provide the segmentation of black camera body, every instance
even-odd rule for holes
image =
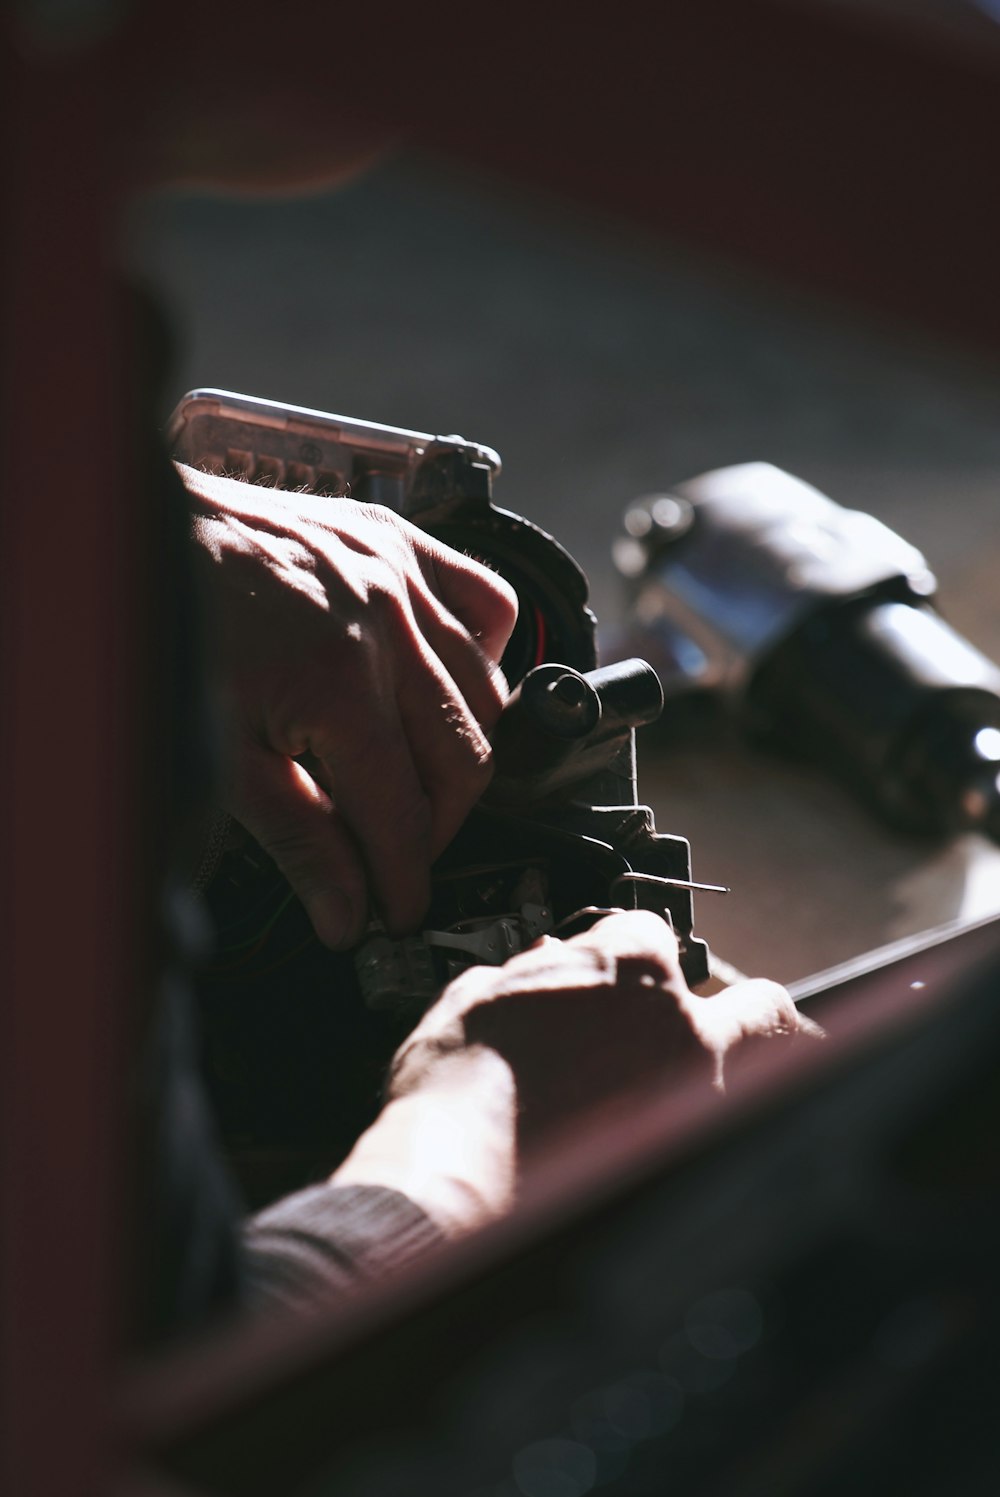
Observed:
[[[432,870],[432,903],[420,933],[393,941],[375,924],[349,957],[338,957],[316,943],[304,913],[263,851],[235,826],[206,892],[220,934],[218,951],[199,979],[207,1073],[227,1142],[246,1159],[277,1158],[304,1149],[326,1168],[375,1114],[384,1067],[395,1047],[449,980],[470,964],[501,962],[545,933],[569,934],[613,908],[651,908],[667,918],[678,937],[683,971],[693,987],[709,977],[708,948],[694,936],[690,846],[684,837],[659,834],[636,789],[635,729],[659,716],[664,698],[654,669],[637,659],[599,669],[585,574],[559,542],[525,518],[494,504],[492,490],[501,462],[493,450],[464,440],[381,426],[213,390],[188,395],[173,416],[169,432],[175,458],[193,466],[255,483],[386,505],[440,540],[497,570],[518,592],[519,620],[501,663],[513,693],[493,736],[495,773],[490,789]],[[300,1182],[284,1175],[269,1186],[259,1180],[249,1193],[258,1198]]]

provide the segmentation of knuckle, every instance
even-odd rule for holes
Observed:
[[[505,607],[512,603],[516,609],[516,594],[511,586],[494,567],[476,557],[464,554],[459,557],[460,563],[479,584],[485,595],[494,598],[498,606]]]
[[[379,631],[390,638],[397,650],[400,642],[405,643],[416,635],[405,573],[384,558],[379,558],[366,569],[365,586],[365,606]]]
[[[508,633],[512,631],[516,623],[519,611],[519,606],[517,594],[513,586],[495,572],[489,571],[488,575],[490,580],[495,611],[495,626],[498,630],[504,627]]]
[[[488,786],[493,777],[495,765],[491,748],[485,743],[482,751],[469,758],[467,769],[468,780],[470,791],[478,797]]]
[[[767,979],[758,979],[755,996],[767,1018],[773,1031],[778,1034],[792,1034],[798,1029],[799,1021],[798,1012],[787,991],[781,986]]]
[[[679,942],[673,928],[663,916],[651,910],[638,909],[623,911],[608,918],[609,924],[613,921],[615,938],[622,944],[623,954],[672,966],[676,963],[679,953]]]
[[[455,700],[446,700],[442,705],[442,714],[451,734],[451,744],[456,757],[460,760],[462,771],[474,777],[488,779],[492,772],[492,749],[479,723],[465,704]]]
[[[469,565],[475,569],[473,575],[479,584],[477,606],[479,627],[477,633],[491,637],[509,637],[517,621],[519,609],[517,594],[512,585],[496,572],[478,562],[470,561]]]

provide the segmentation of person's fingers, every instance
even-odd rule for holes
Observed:
[[[658,981],[672,981],[680,975],[678,940],[670,925],[659,914],[646,910],[621,911],[596,921],[589,929],[569,938],[565,944],[572,949],[591,951],[610,961],[646,965]]]
[[[496,663],[516,620],[516,597],[508,585],[485,567],[437,542],[391,511],[348,503],[332,506],[290,495],[266,498],[230,484],[214,497],[227,523],[210,523],[203,538],[220,604],[223,686],[232,728],[248,740],[233,811],[276,857],[304,897],[313,901],[326,938],[340,944],[331,910],[338,887],[363,912],[358,870],[368,875],[370,892],[394,935],[415,929],[428,904],[430,863],[451,837],[489,780],[490,751],[485,732],[502,710],[506,688]],[[328,794],[290,761],[308,756]]]
[[[755,1037],[768,1038],[800,1034],[815,1037],[824,1037],[822,1029],[798,1010],[786,990],[775,982],[764,979],[747,979],[722,990],[705,1001],[709,1011],[721,1026],[724,1021],[730,1028],[734,1039]]]
[[[361,850],[373,895],[390,933],[397,936],[414,930],[429,903],[433,836],[433,806],[415,766],[411,742],[401,719],[398,705],[390,692],[376,689],[356,694],[350,722],[329,720],[309,733],[309,750],[319,759],[332,790],[334,801]]]
[[[274,859],[307,910],[318,938],[333,949],[349,946],[361,937],[366,915],[366,879],[363,864],[351,834],[327,796],[295,761],[247,740],[236,754],[231,808],[236,818]]]
[[[487,734],[492,731],[509,696],[506,679],[495,661],[457,618],[429,591],[424,595],[413,588],[411,595],[415,621],[429,647],[434,653],[480,726]]]
[[[814,1020],[796,1009],[797,1022],[796,1033],[808,1038],[823,1040],[827,1039],[827,1032]]]
[[[492,770],[492,753],[484,731],[437,657],[426,659],[420,672],[406,675],[398,684],[398,708],[408,747],[431,808],[431,857],[435,857],[447,846],[489,783]]]
[[[825,1038],[825,1032],[813,1021],[798,1011],[786,990],[778,984],[764,979],[747,979],[704,999],[693,999],[689,1011],[703,1042],[715,1056],[714,1085],[722,1092],[734,1069],[737,1076],[750,1058],[760,1051],[765,1042],[787,1041],[802,1037],[812,1040]]]
[[[509,583],[490,568],[422,534],[414,545],[423,572],[438,598],[463,625],[493,661],[499,662],[517,621],[518,605],[516,592]]]
[[[505,992],[529,992],[534,984],[540,992],[579,994],[598,990],[621,993],[671,989],[679,995],[688,993],[680,967],[677,939],[669,925],[660,916],[648,911],[622,911],[599,920],[587,930],[565,940],[545,935],[506,963],[498,980],[495,968],[471,969],[490,975],[486,985],[501,986]],[[470,974],[466,974],[456,982],[463,983]]]

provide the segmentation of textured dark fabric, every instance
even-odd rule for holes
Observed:
[[[295,1309],[346,1293],[363,1281],[380,1278],[444,1241],[439,1228],[408,1198],[392,1189],[361,1185],[342,1186],[318,1185],[292,1195],[253,1217],[245,1227],[243,1245],[244,1292],[247,1304],[253,1308],[280,1307]]]

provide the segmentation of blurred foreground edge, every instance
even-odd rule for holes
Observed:
[[[239,1328],[131,1373],[122,1399],[127,1443],[144,1468],[171,1475],[178,1493],[275,1493],[380,1497],[416,1492],[481,1494],[656,1490],[668,1478],[682,1491],[835,1493],[904,1480],[909,1492],[969,1492],[999,1452],[988,1403],[998,1324],[994,1272],[1000,1225],[997,1195],[1000,1046],[1000,921],[890,947],[802,985],[798,997],[828,1031],[828,1042],[760,1054],[721,1107],[701,1091],[673,1090],[579,1131],[538,1168],[519,1208],[507,1220],[359,1296],[349,1310]]]

